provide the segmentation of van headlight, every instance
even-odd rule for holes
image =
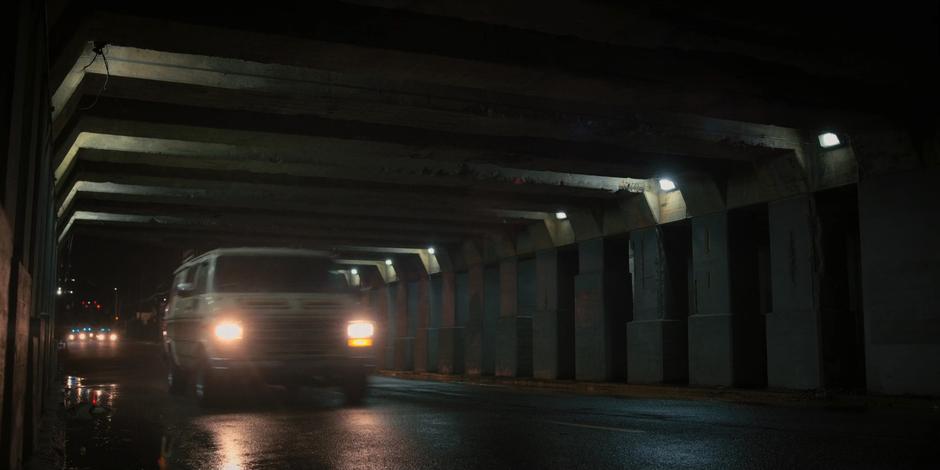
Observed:
[[[352,321],[347,324],[347,344],[351,347],[368,347],[373,345],[373,338],[375,330],[374,323],[370,321]]]
[[[233,321],[222,321],[217,323],[214,328],[214,334],[217,339],[225,342],[229,342],[243,339],[243,328],[241,324]]]

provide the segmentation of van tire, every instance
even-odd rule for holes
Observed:
[[[197,369],[193,381],[193,388],[198,405],[205,407],[210,407],[219,405],[224,401],[226,390],[218,374],[209,366],[208,361],[203,360]]]
[[[169,362],[167,376],[168,390],[171,395],[184,395],[188,389],[191,381],[190,378],[186,372],[176,364],[171,358]]]

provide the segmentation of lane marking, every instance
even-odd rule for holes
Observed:
[[[611,431],[615,432],[634,433],[645,433],[645,431],[637,429],[633,429],[612,427],[595,425],[576,423],[565,422],[557,421],[547,421],[548,423],[565,426],[577,427],[590,429]]]

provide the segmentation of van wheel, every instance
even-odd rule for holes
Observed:
[[[342,390],[345,397],[345,401],[347,405],[357,405],[362,403],[366,397],[368,389],[368,376],[362,372],[355,372],[344,378],[342,384]]]
[[[167,376],[168,389],[170,394],[175,395],[183,395],[187,391],[190,380],[186,373],[170,359]]]
[[[223,402],[225,390],[221,383],[221,378],[211,368],[205,360],[198,368],[195,374],[194,383],[194,390],[197,402],[200,406],[207,407],[215,406]]]

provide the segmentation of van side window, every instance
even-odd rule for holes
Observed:
[[[195,273],[194,286],[194,294],[198,295],[206,293],[208,274],[208,263],[201,263],[197,268]]]
[[[185,269],[185,270],[178,272],[173,281],[173,285],[171,286],[174,296],[178,295],[177,288],[178,285],[185,282],[189,282],[188,278],[191,278],[192,269]]]

